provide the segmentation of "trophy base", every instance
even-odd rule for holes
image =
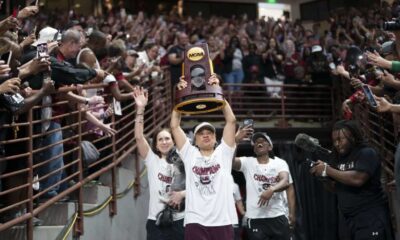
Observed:
[[[211,98],[195,98],[197,99],[192,99],[181,102],[174,107],[174,111],[175,110],[183,114],[191,114],[191,115],[207,113],[215,111],[222,109],[225,105],[225,101],[223,99]]]

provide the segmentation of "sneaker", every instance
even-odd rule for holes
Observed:
[[[39,226],[43,225],[43,223],[44,221],[36,217],[33,217],[33,226]]]

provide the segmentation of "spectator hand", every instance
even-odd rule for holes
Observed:
[[[24,8],[18,12],[18,16],[17,17],[18,19],[22,19],[35,15],[39,12],[39,8],[36,6],[28,6]]]
[[[0,94],[7,93],[14,93],[18,92],[20,83],[22,81],[18,78],[11,78],[13,79],[9,79],[1,84],[0,87]]]
[[[352,113],[351,106],[350,108],[351,101],[348,99],[346,99],[342,104],[342,110],[343,112],[347,112]]]
[[[381,81],[385,84],[391,84],[395,82],[396,82],[395,77],[391,74],[385,70],[384,69],[384,73],[381,77]]]
[[[111,128],[111,123],[109,124],[104,124],[101,126],[101,130],[105,132],[106,135],[110,137],[115,135],[118,132],[115,129]]]
[[[350,82],[350,84],[351,84],[353,88],[358,89],[362,87],[363,83],[360,79],[354,78],[352,78]]]
[[[5,64],[6,63],[2,60],[0,60],[0,77],[8,77],[9,75],[10,70],[11,72],[11,67],[10,69],[9,65]]]
[[[387,68],[387,69],[391,67],[391,62],[383,58],[375,51],[374,53],[368,51],[366,52],[367,60],[368,62],[372,64],[383,68]]]
[[[36,41],[36,38],[35,33],[33,33],[31,34],[24,39],[20,44],[21,47],[23,48],[30,45]]]
[[[377,108],[375,109],[379,112],[386,112],[390,110],[391,106],[391,105],[384,97],[380,97],[374,96],[376,100],[377,104]]]
[[[113,108],[109,106],[105,112],[104,113],[104,119],[106,119],[114,114],[114,112]]]
[[[144,90],[143,87],[139,87],[141,88],[136,88],[133,93],[134,98],[137,109],[141,108],[145,108],[146,104],[147,106],[148,98],[148,94],[147,90]]]
[[[5,33],[7,31],[11,29],[15,29],[19,28],[19,23],[17,19],[11,16],[9,16],[9,17],[0,22],[0,31],[1,33]]]
[[[93,96],[89,98],[88,99],[88,103],[91,105],[104,104],[105,102],[104,103],[104,98],[101,96]]]
[[[50,80],[51,81],[46,80],[44,82],[43,80],[42,91],[43,91],[45,95],[49,95],[55,92],[55,88],[54,81]]]

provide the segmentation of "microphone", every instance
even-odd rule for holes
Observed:
[[[303,133],[301,133],[297,135],[295,139],[295,145],[304,150],[307,151],[314,153],[317,152],[325,154],[330,154],[333,152],[328,149],[321,147],[319,143],[319,140],[308,135]]]

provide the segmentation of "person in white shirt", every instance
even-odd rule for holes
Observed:
[[[233,239],[233,225],[238,223],[233,196],[233,186],[231,178],[232,160],[236,149],[235,136],[236,119],[228,102],[226,102],[222,110],[225,118],[225,124],[221,142],[218,146],[216,139],[216,131],[214,126],[206,122],[201,123],[194,128],[194,140],[193,145],[190,143],[180,125],[181,115],[178,111],[173,111],[171,119],[171,129],[178,150],[184,162],[186,175],[185,227],[185,239],[196,240],[212,240]],[[209,85],[219,84],[218,78],[213,74],[208,81]],[[187,87],[187,82],[182,77],[178,87],[180,89]]]
[[[270,157],[269,152],[272,151],[273,145],[269,136],[264,133],[258,132],[253,134],[251,141],[254,152],[257,157],[246,157],[234,158],[233,169],[239,171],[243,172],[246,180],[246,216],[248,219],[248,239],[255,240],[275,239],[284,240],[290,240],[288,218],[285,216],[287,203],[285,204],[284,190],[289,186],[289,169],[287,163],[281,159]]]
[[[134,95],[136,107],[135,132],[135,138],[137,143],[139,158],[144,160],[148,173],[149,189],[150,195],[148,220],[146,225],[147,235],[147,240],[184,240],[184,231],[183,224],[184,212],[174,212],[172,225],[168,227],[161,226],[156,223],[157,215],[163,210],[167,204],[177,209],[185,195],[184,191],[175,192],[171,190],[171,186],[174,176],[174,169],[173,164],[169,164],[165,158],[174,145],[174,142],[170,130],[166,129],[156,132],[153,142],[153,150],[149,145],[143,133],[144,111],[148,101],[148,96],[146,91],[142,88],[134,90]]]

